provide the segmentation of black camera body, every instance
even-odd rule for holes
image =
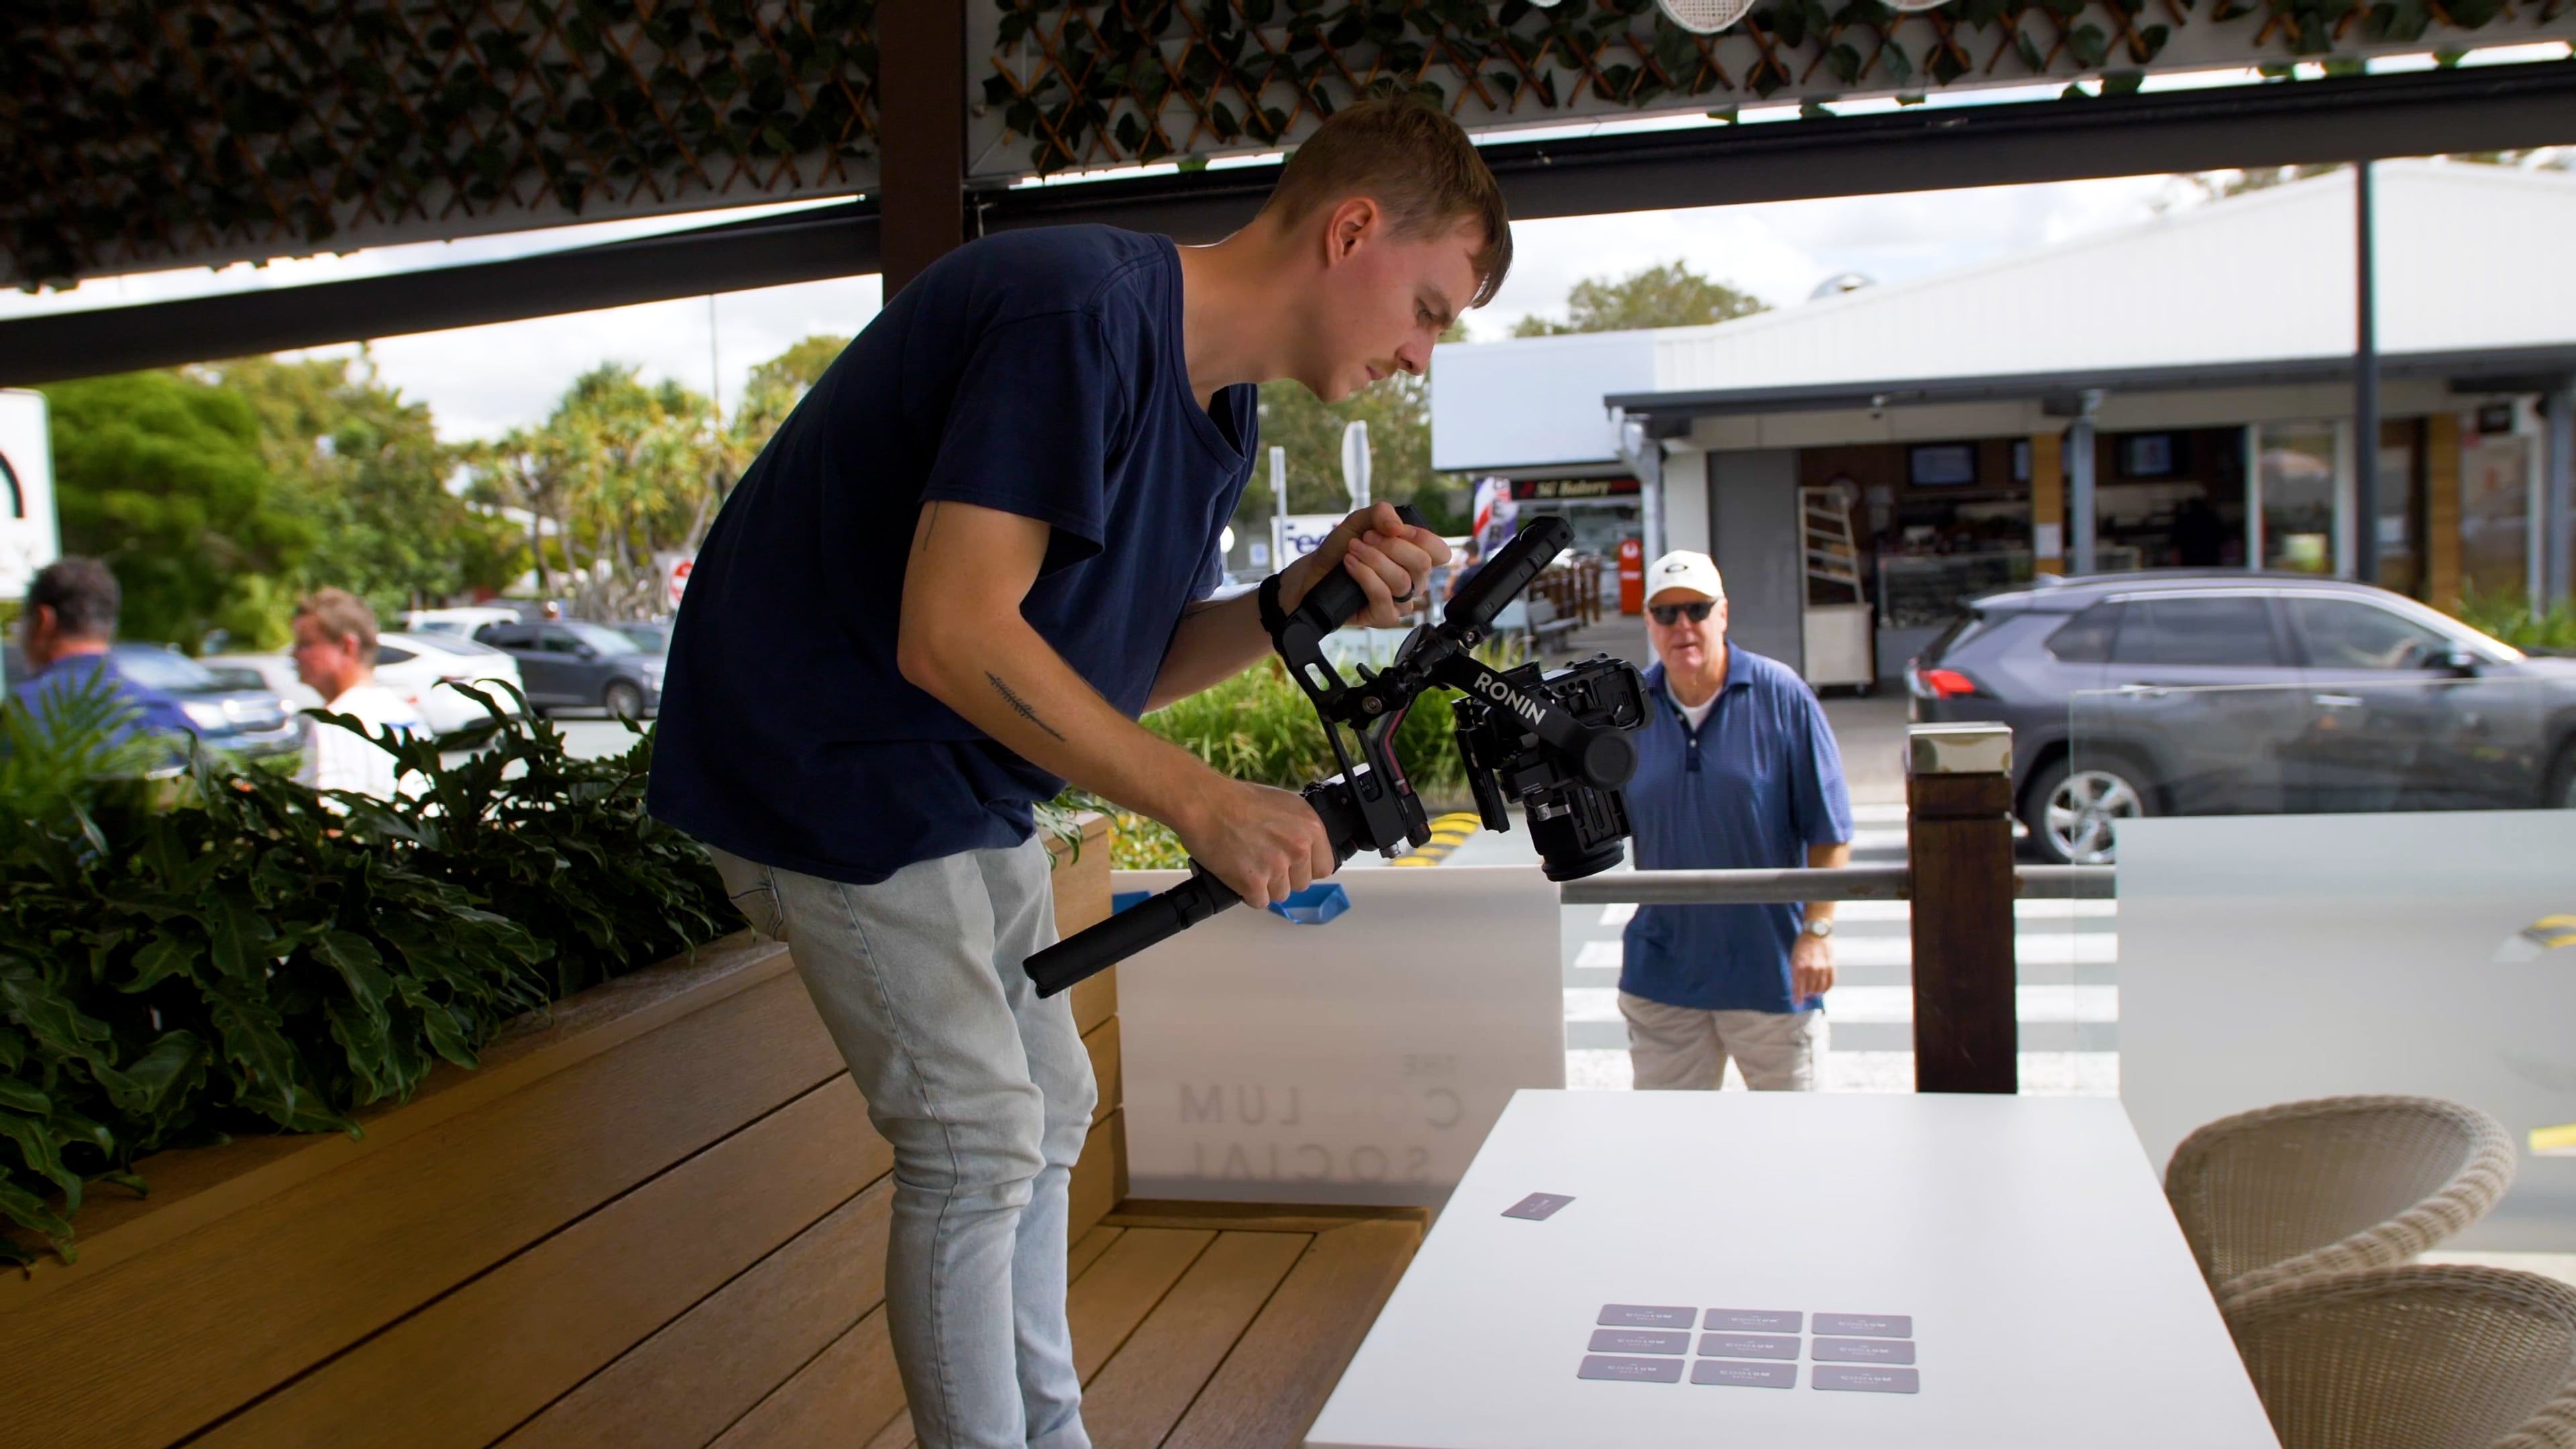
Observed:
[[[1626,661],[1601,653],[1551,674],[1533,662],[1498,675],[1508,692],[1481,696],[1471,691],[1452,703],[1456,733],[1483,827],[1499,832],[1509,829],[1507,802],[1520,802],[1548,879],[1561,882],[1585,877],[1617,865],[1632,832],[1620,788],[1590,783],[1579,764],[1548,743],[1509,701],[1512,696],[1540,700],[1572,717],[1580,726],[1628,745],[1624,736],[1647,721],[1648,700],[1642,676]],[[1633,771],[1633,749],[1626,769],[1616,769],[1620,781]],[[1605,760],[1602,772],[1617,767]]]
[[[1366,847],[1391,857],[1430,843],[1427,815],[1392,748],[1400,723],[1426,688],[1448,685],[1464,694],[1452,707],[1468,776],[1485,828],[1508,831],[1507,801],[1521,802],[1547,877],[1558,882],[1585,877],[1619,863],[1630,828],[1620,789],[1633,773],[1637,754],[1629,735],[1647,721],[1646,686],[1633,666],[1604,654],[1548,675],[1536,663],[1498,672],[1473,656],[1501,611],[1572,541],[1572,528],[1562,517],[1528,519],[1517,536],[1456,590],[1438,626],[1415,629],[1385,668],[1345,679],[1320,646],[1366,602],[1360,585],[1338,570],[1316,583],[1294,612],[1277,608],[1275,576],[1264,588],[1264,623],[1288,672],[1316,707],[1341,771],[1307,786],[1302,794],[1322,822],[1338,861]],[[1238,902],[1232,890],[1193,862],[1191,879],[1029,957],[1023,966],[1043,997],[1052,995]]]

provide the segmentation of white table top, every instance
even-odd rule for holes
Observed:
[[[1310,1432],[1308,1449],[1627,1449],[1694,1443],[1865,1449],[2005,1449],[2082,1444],[2092,1449],[2277,1449],[2277,1441],[2119,1103],[2001,1096],[1521,1091],[1506,1109]],[[1805,1313],[1794,1389],[1578,1379],[1602,1310],[1609,1303]],[[1816,1313],[1910,1316],[1919,1393],[1824,1392],[1813,1388]],[[1532,1192],[1570,1194],[1574,1201],[1542,1222],[1500,1216]]]

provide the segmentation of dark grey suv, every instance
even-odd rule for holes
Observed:
[[[662,656],[644,653],[633,640],[617,630],[589,622],[564,620],[481,626],[472,637],[512,656],[518,663],[530,706],[541,713],[562,708],[597,707],[619,718],[641,718],[658,710],[664,667]]]
[[[2014,730],[2016,804],[2033,852],[2050,861],[2111,862],[2117,821],[2138,815],[2576,807],[2576,660],[2529,657],[2413,600],[2363,584],[2299,574],[2159,571],[2085,577],[1982,598],[1907,669],[1915,720],[2005,722]]]

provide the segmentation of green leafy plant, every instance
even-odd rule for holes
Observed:
[[[1233,779],[1296,790],[1339,770],[1313,706],[1276,661],[1267,661],[1219,685],[1145,716],[1141,723]],[[1425,690],[1398,729],[1396,752],[1416,790],[1431,811],[1463,805],[1469,799],[1463,762],[1457,748],[1450,702],[1459,697],[1455,690]],[[1112,864],[1116,869],[1170,869],[1186,865],[1186,852],[1167,826],[1075,789],[1067,791],[1043,809],[1066,813],[1097,809],[1112,816]],[[1490,665],[1506,669],[1523,661],[1508,642],[1494,642],[1477,651]]]
[[[2576,601],[2560,600],[2544,611],[2535,610],[2527,598],[2515,593],[2481,594],[2473,589],[2465,592],[2458,608],[2452,611],[2456,617],[2494,638],[2528,651],[2558,654],[2576,654]]]
[[[551,725],[502,725],[481,753],[449,766],[430,742],[383,736],[414,793],[396,803],[312,790],[267,772],[240,772],[195,753],[176,792],[154,782],[57,772],[58,793],[0,822],[0,1215],[27,1233],[0,1241],[0,1261],[29,1261],[38,1234],[69,1258],[74,1218],[88,1184],[102,1179],[141,1191],[131,1167],[144,1154],[248,1130],[354,1130],[357,1109],[409,1096],[441,1058],[466,1067],[500,1023],[606,978],[716,937],[723,929],[723,888],[699,848],[641,812],[651,739],[612,759],[574,760]]]

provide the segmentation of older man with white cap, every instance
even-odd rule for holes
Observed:
[[[1719,570],[1703,552],[1675,551],[1656,561],[1647,575],[1650,634],[1659,662],[1646,676],[1654,706],[1639,739],[1639,766],[1626,789],[1640,869],[1840,867],[1850,859],[1851,811],[1836,743],[1816,695],[1792,669],[1727,641],[1727,601]],[[1755,1090],[1813,1090],[1823,1038],[1821,999],[1833,984],[1832,902],[1766,905],[1650,905],[1641,908],[1626,930],[1620,1000],[1629,1031],[1636,1088],[1716,1089],[1730,1055]]]

